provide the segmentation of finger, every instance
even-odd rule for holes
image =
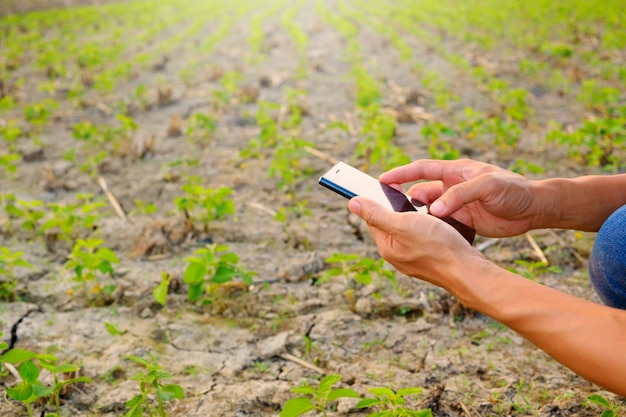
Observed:
[[[392,216],[389,215],[392,211],[384,207],[372,200],[362,197],[354,197],[349,202],[349,208],[352,213],[360,217],[370,226],[382,231],[389,233],[393,228]]]
[[[430,204],[441,196],[444,192],[443,183],[439,181],[431,181],[427,182],[419,183],[414,185],[408,190],[406,194],[411,197],[425,204]]]
[[[460,161],[425,160],[419,160],[409,164],[395,168],[382,174],[379,178],[380,181],[387,184],[394,183],[402,184],[408,182],[419,180],[441,180],[450,175],[459,171],[458,166]]]
[[[497,186],[495,182],[488,179],[486,175],[482,175],[472,179],[455,185],[451,187],[446,191],[435,201],[430,205],[430,212],[437,217],[443,217],[448,216],[459,210],[464,206],[473,202],[486,199],[491,193],[493,187]]]

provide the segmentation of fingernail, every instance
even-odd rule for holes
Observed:
[[[431,205],[429,209],[432,214],[436,215],[441,214],[445,211],[445,207],[444,203],[440,202],[441,201],[436,201]]]
[[[355,199],[351,199],[348,206],[351,212],[358,215],[360,212],[360,210],[361,206],[359,202],[354,200]]]

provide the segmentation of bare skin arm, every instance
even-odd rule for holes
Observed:
[[[418,213],[394,213],[365,198],[355,197],[349,203],[350,210],[364,219],[368,224],[382,256],[400,271],[408,275],[422,279],[444,288],[457,297],[462,303],[487,315],[513,329],[557,360],[583,377],[619,395],[626,396],[626,357],[623,353],[626,346],[626,312],[586,301],[531,281],[502,269],[488,261],[465,241],[452,227],[430,216]]]
[[[532,181],[522,176],[494,166],[470,160],[446,161],[420,160],[392,170],[380,176],[380,181],[389,184],[400,184],[420,180],[430,180],[413,185],[407,192],[410,196],[431,205],[431,213],[439,217],[451,215],[461,222],[473,227],[483,236],[502,237],[520,234],[532,229],[545,228],[565,228],[596,232],[611,213],[626,203],[626,175],[602,176],[589,176],[570,179],[551,179],[539,181]]]

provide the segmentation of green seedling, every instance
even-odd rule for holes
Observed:
[[[15,142],[19,138],[25,134],[15,121],[9,121],[3,124],[0,124],[0,139],[10,144]]]
[[[39,234],[40,220],[45,216],[44,203],[38,200],[28,201],[17,199],[13,194],[4,194],[0,200],[2,201],[4,210],[9,219],[8,228],[12,231],[12,220],[16,220],[21,221],[21,228],[31,234],[31,236],[35,237]]]
[[[158,212],[158,207],[153,203],[147,203],[138,199],[134,199],[135,208],[131,210],[128,214],[129,217],[140,215],[149,215]]]
[[[385,169],[406,164],[410,162],[410,158],[397,146],[393,142],[396,131],[396,121],[394,117],[389,114],[382,113],[378,105],[371,105],[370,107],[362,109],[361,116],[363,120],[363,126],[360,133],[365,138],[358,143],[353,156],[355,158],[365,158],[371,166],[378,165]]]
[[[508,270],[531,280],[536,281],[538,280],[539,275],[547,273],[561,273],[562,271],[561,267],[557,265],[550,266],[542,261],[528,261],[521,259],[517,259],[519,260],[515,260],[516,267],[509,267]]]
[[[217,109],[220,110],[226,105],[228,105],[239,90],[239,84],[243,78],[242,74],[236,71],[228,71],[223,74],[221,80],[221,89],[213,90],[214,99],[214,103]]]
[[[431,158],[436,159],[452,160],[460,158],[460,151],[452,146],[448,141],[444,140],[444,137],[456,138],[457,132],[453,129],[440,122],[430,122],[422,128],[421,132],[424,138],[429,141],[429,146],[428,148]]]
[[[79,371],[81,367],[71,364],[57,365],[58,359],[55,355],[41,354],[21,349],[12,349],[0,356],[0,364],[6,364],[19,365],[18,371],[21,381],[13,387],[7,387],[7,395],[14,400],[22,402],[26,407],[29,417],[33,417],[32,405],[35,401],[52,396],[50,400],[56,408],[56,413],[45,415],[52,417],[62,417],[59,398],[62,389],[67,385],[85,382],[93,382],[89,377],[72,377],[60,379],[59,376],[63,374],[71,374]],[[45,386],[39,379],[43,368],[53,374],[53,386]]]
[[[609,116],[614,108],[620,100],[620,90],[614,87],[600,86],[597,81],[592,79],[582,81],[582,89],[577,98],[579,102],[582,102],[589,109],[595,111],[604,117]]]
[[[277,103],[262,100],[258,102],[258,109],[256,115],[256,123],[262,129],[256,138],[251,139],[247,147],[241,150],[239,156],[242,158],[262,158],[263,152],[274,147],[279,139],[279,127],[273,115],[271,115],[281,109],[281,105]]]
[[[108,322],[104,322],[104,324],[106,328],[108,333],[114,336],[121,336],[128,332],[126,331],[128,330],[120,330],[118,326],[116,324]]]
[[[51,203],[46,207],[51,211],[51,215],[41,226],[41,231],[46,233],[50,236],[54,236],[59,239],[65,240],[70,242],[86,232],[91,232],[98,227],[101,216],[100,208],[107,206],[104,202],[92,201],[92,194],[78,194],[77,197],[78,202],[73,204],[63,204]]]
[[[171,275],[164,271],[163,271],[161,275],[161,281],[157,287],[153,291],[153,297],[158,303],[162,305],[166,305],[168,290],[169,292],[169,286],[172,279]]]
[[[304,384],[291,390],[291,392],[305,395],[288,400],[280,414],[280,417],[297,417],[314,410],[320,412],[325,417],[327,417],[327,406],[334,401],[340,398],[361,398],[359,394],[353,390],[345,388],[332,388],[333,385],[341,380],[341,375],[333,374],[325,377],[320,380],[318,387],[314,387],[307,384]]]
[[[144,109],[148,109],[150,106],[150,102],[148,96],[148,90],[144,83],[140,83],[136,88],[133,94],[133,99],[138,103],[140,108]]]
[[[625,165],[622,156],[626,146],[626,107],[622,107],[613,111],[612,115],[606,118],[593,119],[585,121],[583,126],[573,132],[567,133],[557,129],[550,132],[547,136],[548,140],[558,141],[558,143],[566,146],[569,150],[568,154],[591,167],[599,166],[611,171],[616,172]]]
[[[302,221],[301,226],[306,229],[307,223],[301,219],[311,216],[311,211],[307,208],[308,200],[300,200],[288,206],[281,206],[274,216],[274,219],[282,223],[284,232],[287,237],[285,241],[292,242],[296,246],[301,245],[310,250],[311,248],[311,244],[306,236],[300,236],[291,229],[291,225],[296,222]]]
[[[603,396],[599,394],[593,394],[587,397],[587,403],[595,404],[601,407],[603,411],[600,417],[615,417],[619,415],[619,411],[623,408],[621,406],[613,404],[607,399]]]
[[[295,137],[284,137],[280,136],[279,141],[275,148],[274,156],[268,170],[268,176],[278,178],[279,181],[278,186],[280,189],[293,188],[295,184],[304,178],[309,178],[312,173],[312,169],[303,166],[302,162],[307,153],[304,149],[306,147],[313,147],[314,143]]]
[[[90,298],[90,294],[95,294],[100,297],[102,292],[111,293],[115,288],[114,284],[101,287],[99,281],[101,275],[108,275],[113,276],[114,272],[113,264],[119,264],[119,260],[115,253],[109,249],[104,247],[100,247],[104,242],[102,239],[78,239],[72,250],[64,267],[65,269],[74,271],[74,281],[78,282],[80,287],[87,298]],[[88,284],[96,282],[90,289]]]
[[[4,178],[13,178],[19,166],[19,162],[21,158],[20,154],[16,153],[8,152],[10,153],[0,153],[0,166],[4,171]]]
[[[285,129],[299,131],[304,111],[303,101],[307,94],[306,90],[300,89],[294,89],[288,88],[285,93],[287,105],[288,114],[282,125]]]
[[[48,98],[38,103],[35,103],[24,108],[24,118],[34,127],[36,131],[40,131],[43,125],[44,125],[48,122],[51,115],[54,110],[58,109],[59,105],[57,101]]]
[[[127,358],[144,367],[146,371],[140,371],[132,379],[139,381],[139,385],[140,393],[125,403],[128,411],[123,417],[140,417],[144,415],[144,410],[151,417],[159,416],[164,417],[168,415],[164,409],[164,403],[176,399],[183,399],[185,396],[183,388],[179,385],[175,384],[164,384],[163,380],[173,379],[173,375],[169,372],[163,370],[156,357],[150,354],[148,359],[133,355],[128,355]],[[157,403],[156,408],[151,403],[155,397]]]
[[[376,388],[369,388],[368,391],[373,394],[376,398],[364,398],[355,407],[360,408],[379,407],[379,411],[368,414],[368,417],[432,417],[432,413],[430,409],[420,410],[413,410],[403,407],[406,403],[405,397],[411,395],[417,395],[421,393],[422,388],[407,388],[396,391],[385,387],[380,387]]]
[[[174,202],[179,212],[183,213],[187,222],[188,229],[195,231],[198,229],[193,225],[196,221],[202,224],[202,230],[207,233],[209,224],[215,220],[222,220],[234,213],[234,204],[231,197],[232,189],[228,187],[221,187],[217,189],[207,188],[200,185],[201,179],[194,176],[189,176],[187,182],[181,188],[185,196],[177,197]]]
[[[206,293],[206,297],[202,300],[202,304],[210,304],[217,300],[217,289],[222,285],[238,277],[248,286],[252,284],[255,273],[246,269],[239,261],[239,256],[233,253],[226,252],[229,248],[225,245],[218,245],[212,244],[195,251],[193,256],[184,259],[188,264],[184,272],[184,281],[188,286],[188,299],[193,302],[197,301]]]
[[[211,114],[196,113],[187,120],[187,129],[186,133],[187,137],[193,140],[198,140],[203,142],[211,138],[217,128],[217,121]]]
[[[7,301],[11,301],[17,299],[17,287],[18,281],[14,271],[18,268],[27,268],[32,269],[33,265],[29,262],[23,259],[23,252],[19,251],[13,252],[7,247],[0,247],[0,277],[2,278],[0,281],[0,299]]]
[[[345,295],[352,313],[356,311],[357,294],[359,285],[368,285],[372,283],[373,276],[378,277],[378,290],[373,294],[375,298],[381,299],[384,279],[389,280],[394,288],[398,287],[393,271],[384,268],[385,263],[383,259],[376,260],[369,258],[364,258],[356,254],[348,254],[336,253],[326,259],[325,262],[336,265],[336,266],[324,272],[318,281],[319,284],[327,281],[336,276],[343,276],[345,280],[347,289]]]

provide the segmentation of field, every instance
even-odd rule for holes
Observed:
[[[477,158],[535,178],[623,172],[626,167],[626,36],[622,1],[608,0],[600,7],[579,0],[537,1],[298,0],[292,1],[135,0],[27,12],[0,17],[0,321],[0,416],[242,416],[299,415],[284,405],[309,404],[293,398],[317,394],[332,385],[342,397],[306,415],[364,415],[383,410],[381,404],[357,409],[358,398],[397,393],[394,402],[415,414],[386,413],[390,415],[479,416],[572,416],[625,415],[626,402],[575,375],[506,327],[463,306],[443,290],[399,274],[381,260],[365,226],[348,212],[346,200],[318,186],[317,179],[336,160],[344,160],[374,175],[417,158]],[[586,264],[595,235],[567,230],[542,230],[509,239],[477,238],[475,244],[489,259],[530,279],[599,303],[589,283]]]

